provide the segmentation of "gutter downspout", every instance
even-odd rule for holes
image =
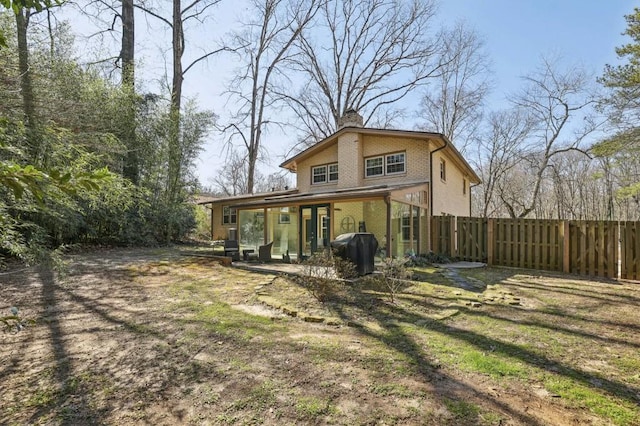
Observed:
[[[215,226],[214,219],[214,202],[210,203],[210,217],[211,237],[211,241],[214,241],[214,224]]]
[[[443,137],[444,144],[443,146],[436,149],[430,152],[430,204],[429,206],[431,214],[431,217],[433,217],[433,187],[434,189],[433,180],[433,154],[441,150],[445,149],[448,145],[448,141],[444,138]]]
[[[390,195],[386,195],[384,198],[386,205],[386,245],[385,243],[386,257],[391,258],[391,219],[391,199]]]
[[[433,251],[432,240],[431,219],[433,216],[433,202],[434,198],[433,194],[434,190],[433,179],[433,154],[441,150],[445,149],[448,145],[447,139],[443,136],[444,145],[441,147],[434,150],[430,152],[430,180],[429,184],[430,200],[429,205],[430,215],[428,223],[429,229],[428,228],[429,240],[429,251]]]

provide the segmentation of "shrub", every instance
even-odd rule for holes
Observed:
[[[339,278],[352,278],[357,275],[356,266],[352,262],[333,255],[328,252],[326,253],[317,253],[302,262],[303,268],[302,276],[296,277],[295,281],[304,288],[308,290],[312,296],[322,303],[326,302],[334,293]]]
[[[356,264],[350,260],[341,258],[341,257],[334,255],[332,257],[333,262],[333,266],[338,277],[344,279],[350,279],[358,276]]]
[[[380,288],[387,292],[390,298],[391,303],[395,303],[395,297],[400,290],[406,286],[406,280],[410,280],[412,275],[411,271],[407,270],[407,259],[399,259],[385,258],[379,271],[379,274],[374,275],[372,279],[376,281]]]
[[[321,253],[317,253],[302,262],[303,267],[302,276],[297,276],[295,279],[296,282],[310,292],[310,294],[320,302],[324,303],[333,293],[334,282],[337,277],[334,268],[334,262],[332,258]]]
[[[450,263],[453,261],[450,258],[444,255],[431,252],[426,254],[422,254],[418,256],[412,256],[408,258],[408,266],[425,266],[430,265],[435,263],[439,264]]]

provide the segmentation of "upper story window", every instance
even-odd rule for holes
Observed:
[[[329,174],[328,178],[329,182],[333,182],[338,181],[338,164],[336,163],[328,165],[328,174]]]
[[[365,176],[367,177],[378,176],[382,176],[384,173],[383,161],[383,157],[375,157],[366,159],[366,165]]]
[[[237,212],[235,208],[231,208],[228,206],[223,206],[223,210],[222,221],[223,224],[236,224],[237,222]]]
[[[338,180],[338,163],[312,167],[312,184],[317,184],[337,182]]]
[[[386,155],[386,174],[405,173],[405,153],[395,153],[397,154]]]
[[[463,189],[462,187],[463,191],[462,190],[464,196],[465,194],[466,196],[467,188],[467,179],[465,178],[463,178]]]
[[[365,159],[365,177],[371,177],[396,174],[404,173],[406,170],[406,156],[404,152],[402,153],[397,153],[389,154],[382,156],[372,157]]]
[[[442,181],[446,181],[446,162],[444,159],[440,159],[440,177]]]

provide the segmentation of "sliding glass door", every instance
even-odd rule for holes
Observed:
[[[330,226],[329,205],[313,205],[311,206],[305,206],[300,208],[300,252],[304,258],[308,257],[319,251],[323,251],[330,246]]]

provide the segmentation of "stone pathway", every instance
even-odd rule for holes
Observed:
[[[434,265],[442,270],[443,275],[450,279],[456,286],[465,290],[480,293],[486,289],[486,284],[479,280],[469,277],[464,277],[459,274],[458,270],[461,269],[478,268],[487,266],[486,264],[478,262],[454,262],[454,263]]]

